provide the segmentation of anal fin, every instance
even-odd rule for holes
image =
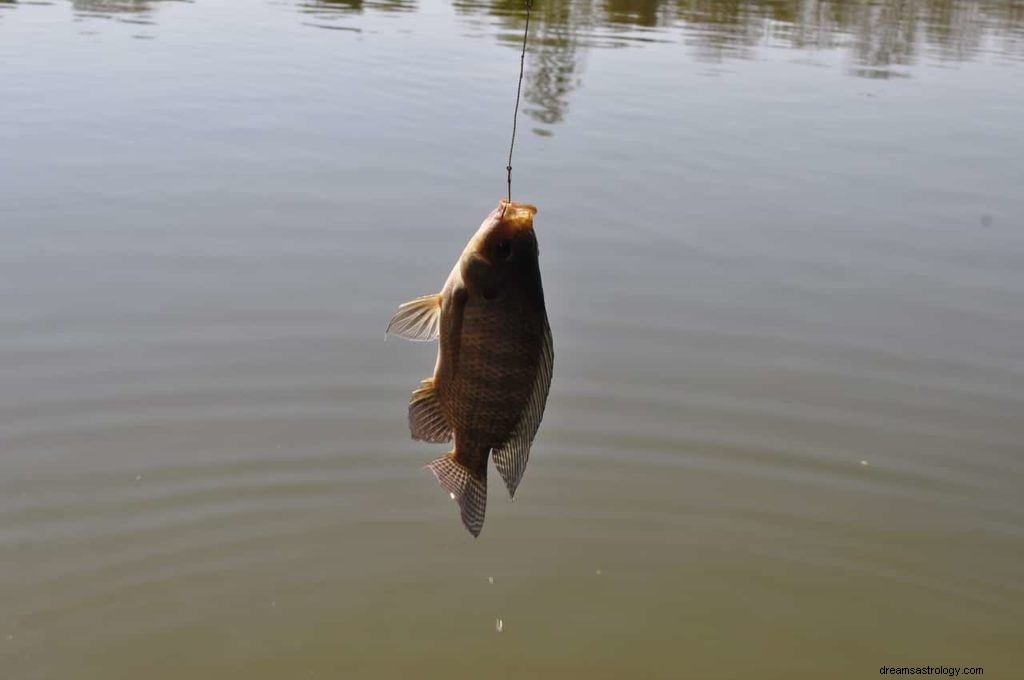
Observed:
[[[422,386],[413,392],[408,409],[408,416],[410,431],[413,438],[419,440],[434,443],[442,443],[452,440],[452,430],[443,412],[433,378],[429,378],[422,381]]]
[[[427,466],[434,474],[441,485],[459,505],[463,523],[468,531],[476,538],[481,531],[484,521],[486,506],[486,468],[483,468],[483,477],[479,479],[465,466],[458,462],[453,451],[433,461]]]

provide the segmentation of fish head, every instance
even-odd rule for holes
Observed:
[[[471,291],[479,291],[486,299],[494,299],[510,288],[539,277],[538,262],[538,246],[533,227],[533,217],[537,210],[533,205],[502,200],[485,220],[467,246],[462,259],[462,279]]]

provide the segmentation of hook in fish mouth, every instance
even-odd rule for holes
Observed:
[[[501,199],[497,208],[499,221],[515,230],[528,228],[532,228],[533,224],[533,216],[537,213],[537,208],[531,204],[511,202],[506,199]]]

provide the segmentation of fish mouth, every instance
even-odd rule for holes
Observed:
[[[537,208],[531,204],[511,202],[503,198],[499,203],[497,210],[499,219],[502,224],[507,226],[516,231],[527,229],[532,229],[533,223],[533,216],[537,213]]]

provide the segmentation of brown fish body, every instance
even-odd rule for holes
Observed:
[[[454,432],[456,458],[482,479],[486,473],[487,456],[492,448],[498,448],[507,441],[525,408],[535,381],[543,334],[543,299],[537,315],[537,303],[516,292],[505,299],[488,301],[471,293],[462,307],[461,321],[456,313],[447,325],[442,317],[441,342],[441,360],[434,377],[440,400]]]
[[[455,439],[454,451],[429,465],[442,485],[460,505],[464,525],[477,536],[485,519],[487,458],[491,455],[512,496],[525,468],[531,444],[542,416],[551,378],[553,353],[537,257],[537,242],[531,225],[535,207],[503,201],[487,218],[462,253],[440,294],[417,299],[401,307],[389,326],[389,331],[416,340],[441,339],[434,373],[413,395],[409,409],[410,428],[415,439],[437,442]]]

